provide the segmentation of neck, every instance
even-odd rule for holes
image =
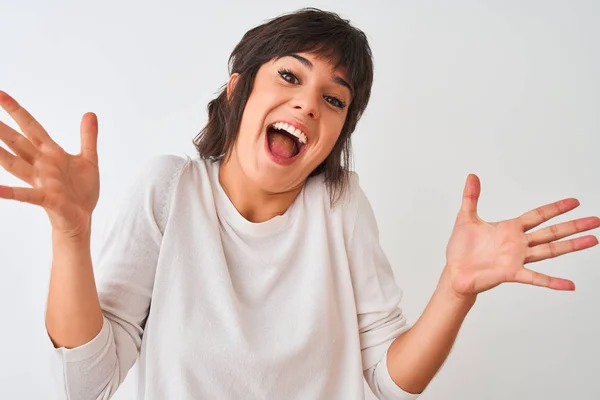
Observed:
[[[237,161],[236,155],[232,153],[231,157],[225,156],[221,163],[219,170],[219,181],[223,189],[234,206],[241,215],[247,220],[254,223],[258,223],[268,221],[276,216],[284,214],[291,205],[301,190],[302,186],[286,192],[276,193],[266,191],[256,186],[246,175]]]

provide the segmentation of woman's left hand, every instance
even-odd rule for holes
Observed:
[[[573,220],[544,228],[534,232],[526,233],[531,229],[557,216],[565,213],[579,206],[579,201],[573,197],[539,207],[513,219],[492,223],[484,221],[477,215],[477,204],[481,191],[479,177],[470,173],[465,186],[462,204],[446,250],[446,264],[443,275],[443,282],[457,297],[474,298],[477,294],[493,288],[504,282],[515,282],[546,287],[558,290],[574,290],[574,283],[569,280],[553,277],[527,269],[524,264],[535,262],[592,247],[598,244],[598,239],[592,235],[561,241],[556,240],[599,227],[600,217],[590,217]]]

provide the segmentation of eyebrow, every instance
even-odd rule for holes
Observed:
[[[352,97],[354,97],[354,91],[351,85],[345,80],[336,75],[332,77],[331,81],[337,84],[345,87],[349,90]],[[312,62],[304,57],[294,53],[287,56],[293,57],[310,70],[312,70],[314,66]]]

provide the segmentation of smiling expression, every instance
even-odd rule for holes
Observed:
[[[247,177],[265,191],[279,193],[293,190],[303,185],[310,173],[322,163],[331,152],[343,128],[352,98],[352,88],[345,75],[345,70],[342,66],[334,70],[334,65],[327,59],[308,53],[298,53],[279,58],[275,58],[261,66],[256,75],[252,90],[244,109],[237,138],[232,148],[232,156]],[[289,160],[280,160],[270,152],[267,140],[267,127],[280,121],[289,132],[295,133],[302,144],[299,154]],[[228,91],[234,86],[236,77],[234,73],[229,82]]]

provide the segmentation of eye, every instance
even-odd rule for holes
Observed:
[[[286,81],[289,83],[295,84],[299,84],[299,81],[295,74],[289,70],[284,68],[282,68],[278,70],[279,75]]]
[[[327,101],[334,106],[341,109],[344,109],[346,106],[345,102],[344,102],[336,97],[332,96],[324,96],[324,97],[326,100]]]
[[[296,85],[300,84],[300,82],[296,75],[291,71],[285,68],[279,68],[278,72],[282,79],[289,83]],[[326,95],[324,97],[326,101],[335,107],[342,110],[346,107],[346,103],[338,98],[334,96],[330,96]]]

